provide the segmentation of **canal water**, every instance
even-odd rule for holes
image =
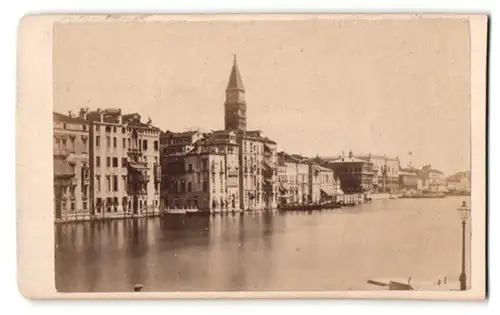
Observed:
[[[443,199],[414,199],[380,200],[350,208],[309,212],[266,212],[188,218],[183,216],[99,222],[74,223],[56,226],[55,235],[56,242],[55,253],[56,288],[61,292],[114,292],[131,291],[134,284],[144,284],[144,291],[180,291],[313,290],[377,290],[366,281],[375,278],[411,278],[431,281],[446,277],[456,281],[460,273],[461,251],[461,227],[457,209],[464,199],[470,205],[470,197],[448,197]]]

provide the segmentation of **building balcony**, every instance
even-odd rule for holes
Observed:
[[[142,150],[138,148],[128,148],[127,152],[129,155],[138,156],[142,155]]]
[[[70,152],[70,150],[66,149],[54,148],[53,153],[54,156],[58,156],[65,157],[69,156]]]

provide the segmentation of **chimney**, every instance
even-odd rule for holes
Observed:
[[[88,108],[81,108],[79,112],[79,118],[86,120],[87,120]]]
[[[350,150],[349,153],[349,158],[352,158],[353,156],[352,150]]]
[[[73,115],[72,111],[68,111],[68,116],[71,118],[73,118]]]
[[[102,108],[97,108],[97,112],[100,116],[100,122],[103,122],[104,120],[104,112],[100,109]]]

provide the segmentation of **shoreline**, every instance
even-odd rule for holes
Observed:
[[[133,214],[112,214],[104,215],[100,214],[91,216],[90,214],[74,214],[68,215],[64,218],[54,220],[54,224],[58,225],[70,223],[93,222],[99,222],[115,220],[132,220],[136,219],[169,216],[205,216],[226,215],[235,214],[242,215],[248,213],[269,212],[280,211],[280,209],[277,208],[273,209],[257,209],[233,211],[202,211],[190,214],[186,213],[172,214],[165,213],[162,211],[157,211],[145,213]],[[462,195],[446,195],[443,197],[404,197],[392,198],[390,193],[380,193],[378,194],[371,194],[372,201],[385,200],[410,199],[440,199],[448,197],[453,197],[464,196]],[[354,206],[356,206],[364,203],[359,203]]]

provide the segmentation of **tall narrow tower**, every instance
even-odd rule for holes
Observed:
[[[234,55],[234,59],[228,84],[226,89],[225,114],[225,130],[235,130],[246,131],[246,112],[245,91],[240,73],[237,64],[236,55]]]

